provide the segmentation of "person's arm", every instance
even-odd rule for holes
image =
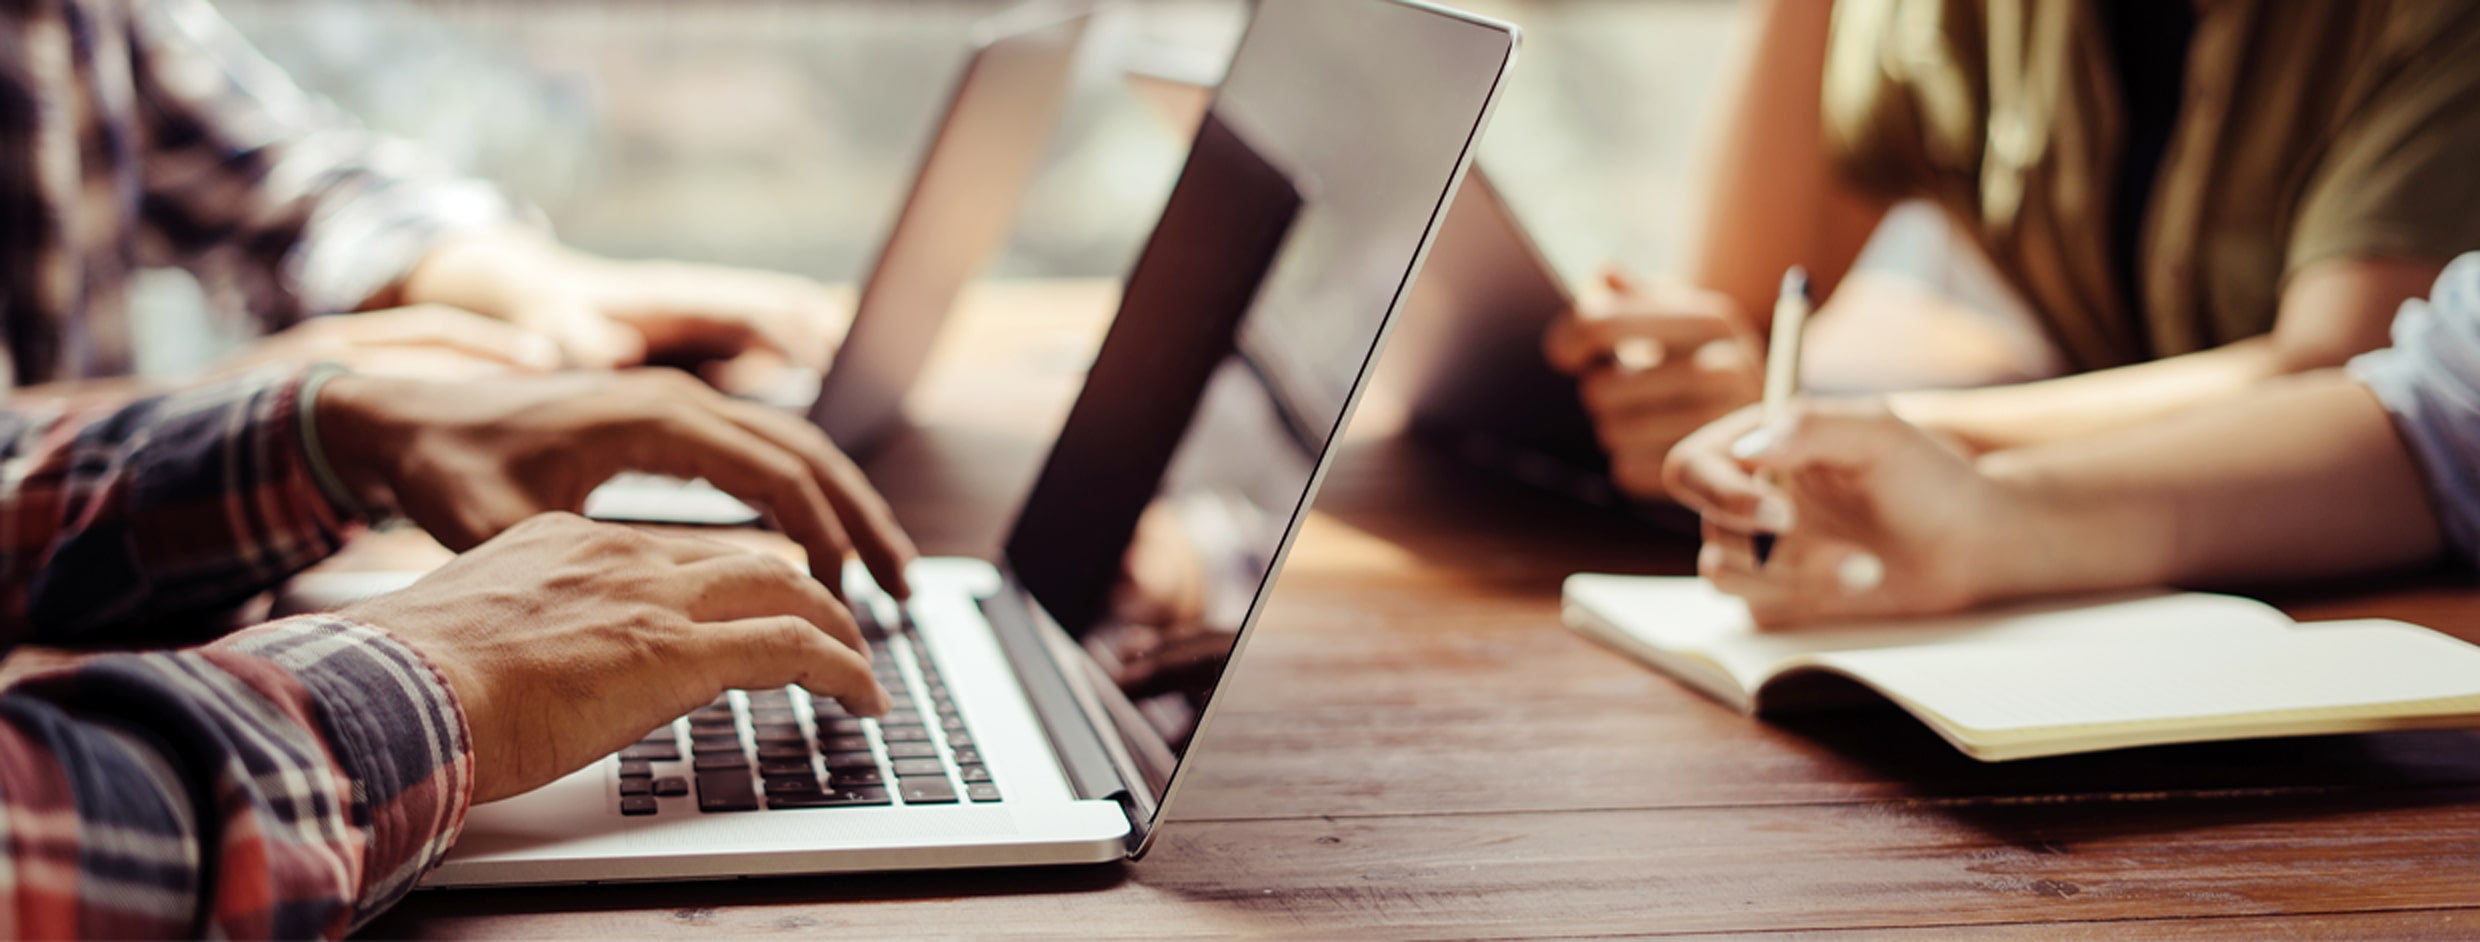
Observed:
[[[2353,359],[2348,370],[2325,370],[2264,384],[2256,392],[2108,435],[1972,456],[1878,406],[1825,402],[1803,405],[1789,426],[1759,432],[1756,410],[1746,410],[1689,436],[1668,458],[1669,483],[1706,521],[1700,571],[1749,602],[1766,623],[1950,611],[2013,597],[2153,584],[2264,581],[2395,568],[2435,558],[2445,546],[2480,561],[2480,556],[2480,365],[2480,252],[2448,264],[2425,300],[2406,304],[2393,326],[2391,347]],[[1753,535],[1780,533],[1771,560],[1755,562]]]
[[[283,938],[338,937],[404,895],[453,842],[474,789],[474,765],[462,709],[443,678],[413,648],[345,618],[302,618],[255,628],[188,652],[101,656],[0,690],[0,917],[25,938],[81,936]]]
[[[728,690],[799,686],[861,715],[884,715],[891,700],[871,674],[866,645],[849,613],[815,578],[780,559],[713,542],[545,514],[528,519],[406,589],[341,611],[259,626],[189,652],[100,655],[0,690],[0,922],[20,936],[339,938],[400,898],[455,844],[468,806],[524,793],[592,763]]]
[[[565,248],[532,212],[482,181],[460,176],[417,145],[374,134],[299,88],[201,0],[155,0],[135,4],[130,23],[135,84],[146,118],[137,136],[145,184],[144,245],[156,259],[179,263],[211,283],[236,288],[268,327],[285,327],[317,314],[441,304],[492,317],[552,340],[572,363],[593,368],[725,358],[763,350],[813,368],[824,368],[848,309],[840,296],[803,277],[709,265],[608,260]],[[482,361],[537,366],[523,339],[468,336],[463,343],[382,329],[368,344],[403,346],[409,340],[459,353],[483,345]],[[350,339],[362,332],[356,326],[337,329]]]
[[[258,54],[205,0],[148,0],[129,5],[127,28],[133,86],[142,119],[130,142],[136,149],[144,188],[141,246],[152,261],[180,264],[213,286],[237,290],[252,314],[274,329],[317,315],[392,305],[394,289],[436,245],[452,237],[525,225],[528,213],[488,184],[459,176],[421,148],[370,132],[296,86],[284,71]]]
[[[76,645],[121,643],[127,630],[230,607],[336,551],[353,523],[322,490],[308,457],[302,400],[311,372],[296,370],[115,404],[36,412],[0,411],[0,627],[0,641]]]
[[[2296,274],[2282,293],[2280,313],[2273,333],[2214,349],[2136,365],[2027,384],[1976,389],[1923,391],[1890,396],[1891,407],[1907,419],[1984,452],[2073,439],[2127,427],[2244,393],[2279,376],[2338,366],[2358,354],[2384,346],[2387,328],[2401,304],[2427,288],[2440,272],[2442,261],[2401,258],[2349,258],[2318,263]]]
[[[1954,611],[2012,598],[2161,584],[2224,584],[2383,570],[2434,558],[2441,548],[2439,524],[2417,466],[2375,395],[2337,370],[2266,384],[2259,393],[2111,435],[1973,458],[1872,404],[1812,403],[1781,431],[1738,443],[1758,427],[1753,410],[1700,431],[1674,453],[1670,469],[1674,490],[1706,520],[1700,571],[1726,591],[1744,596],[1766,624]],[[1756,563],[1751,536],[1762,531],[1781,534],[1766,564]],[[1767,470],[1782,477],[1780,489],[1759,480]]]
[[[1690,284],[1723,294],[1760,329],[1770,322],[1771,308],[1783,273],[1793,265],[1806,267],[1819,298],[1827,298],[1849,270],[1889,206],[1852,188],[1837,170],[1826,143],[1822,101],[1833,3],[1814,0],[1770,0],[1749,6],[1752,36],[1733,63],[1708,151],[1702,156],[1699,206],[1685,275]]]
[[[1888,207],[1844,182],[1825,144],[1821,95],[1833,4],[1806,0],[1779,0],[1752,5],[1750,39],[1736,59],[1710,150],[1701,160],[1698,210],[1684,284],[1634,278],[1613,267],[1583,293],[1577,310],[1555,322],[1544,336],[1544,355],[1555,368],[1574,376],[1620,488],[1640,498],[1663,498],[1662,457],[1687,433],[1755,399],[1763,368],[1766,329],[1778,286],[1789,266],[1805,266],[1819,296],[1826,298],[1846,274]]]

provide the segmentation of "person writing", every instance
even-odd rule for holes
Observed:
[[[828,580],[856,550],[880,583],[901,596],[912,547],[857,472],[808,424],[716,393],[683,373],[577,374],[456,383],[360,376],[322,368],[281,372],[86,411],[0,411],[0,649],[32,644],[89,650],[159,645],[166,625],[196,624],[332,553],[371,514],[401,513],[465,554],[409,588],[334,612],[251,627],[195,646],[81,655],[0,689],[0,922],[22,936],[338,937],[398,899],[453,843],[468,805],[521,793],[583,766],[729,689],[798,685],[867,716],[886,709],[854,620],[825,583],[779,559],[712,542],[589,522],[571,515],[594,484],[622,469],[701,476],[769,511]]]
[[[2444,270],[2427,300],[2407,303],[2393,327],[2393,346],[2357,357],[2344,369],[2316,371],[2267,385],[2257,393],[2088,439],[1973,455],[1947,438],[1899,418],[1877,400],[1808,402],[1774,427],[1748,409],[1695,432],[1672,453],[1666,470],[1673,493],[1705,518],[1699,570],[1723,590],[1745,597],[1761,624],[1790,625],[1838,619],[1951,612],[2011,598],[2157,584],[2268,582],[2385,571],[2433,563],[2449,551],[2466,565],[2480,560],[2480,253],[2462,255]],[[1875,585],[1847,585],[1844,561],[1863,553],[1881,560],[1883,578]],[[1756,560],[1751,541],[1757,532],[1780,533],[1768,560]]]
[[[2039,2],[2035,0],[1838,0],[1761,3],[1703,192],[1709,196],[1684,285],[1651,284],[1620,275],[1544,338],[1550,361],[1576,376],[1622,487],[1642,497],[1663,496],[1662,459],[1688,433],[1757,399],[1766,354],[1764,312],[1781,271],[1804,264],[1827,302],[1820,319],[1838,316],[1835,289],[1893,200],[1926,198],[1970,236],[2032,309],[2073,376],[2012,386],[1896,394],[1894,412],[1975,453],[2082,436],[2232,397],[2276,378],[2333,366],[2382,344],[2394,309],[2433,280],[2447,258],[2480,242],[2480,180],[2466,166],[2480,147],[2480,6],[2415,2]]]

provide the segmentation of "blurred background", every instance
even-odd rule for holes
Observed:
[[[858,279],[883,236],[980,21],[1014,4],[1002,0],[220,0],[222,11],[300,82],[375,127],[424,142],[467,171],[498,182],[543,210],[566,241],[625,258],[659,256],[763,266],[837,282]],[[1460,5],[1522,24],[1527,44],[1482,156],[1557,265],[1573,280],[1612,257],[1657,272],[1677,265],[1693,145],[1741,25],[1738,7],[1722,0],[1476,0]],[[1185,154],[1185,144],[1112,74],[1095,76],[1073,110],[995,273],[1002,276],[1119,277],[1132,262]],[[1128,0],[1117,40],[1142,68],[1209,78],[1219,74],[1246,20],[1242,0]],[[192,302],[174,274],[149,286],[156,307]],[[164,359],[199,343],[158,344],[146,371],[183,366]]]

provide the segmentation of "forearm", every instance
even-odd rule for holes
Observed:
[[[2364,572],[2413,564],[2437,556],[2443,543],[2418,467],[2376,397],[2339,371],[2325,371],[2266,385],[2256,394],[2112,435],[2068,444],[1992,453],[1979,466],[2008,495],[2015,514],[1998,525],[2010,533],[1991,579],[1993,596],[2014,596],[2151,584],[2252,582]]]
[[[251,313],[276,328],[311,315],[358,309],[399,280],[434,243],[457,234],[532,222],[534,214],[487,183],[462,176],[420,147],[371,132],[294,85],[289,75],[260,55],[203,0],[156,0],[130,9],[131,90],[152,120],[131,139],[143,168],[147,262],[180,264],[210,283],[240,291]]]
[[[1784,270],[1793,265],[1805,265],[1821,298],[1840,282],[1886,208],[1851,191],[1838,177],[1824,141],[1821,100],[1832,3],[1815,0],[1775,0],[1750,7],[1750,38],[1737,58],[1708,152],[1701,158],[1702,194],[1687,272],[1690,283],[1723,293],[1762,322],[1768,315]]]
[[[454,840],[472,791],[472,766],[462,712],[446,684],[415,651],[367,627],[336,620],[302,619],[261,627],[191,652],[102,657],[10,687],[0,700],[0,857],[11,877],[0,880],[0,900],[17,932],[30,937],[121,936],[338,937],[401,897]]]
[[[264,376],[92,410],[0,415],[0,517],[10,524],[0,535],[0,621],[16,639],[68,644],[108,644],[134,625],[231,606],[335,551],[352,525],[314,479],[301,404],[307,373]]]
[[[2131,427],[2229,397],[2285,372],[2269,338],[2255,338],[2211,350],[2135,365],[2031,383],[1971,389],[1922,390],[1889,396],[1889,406],[1907,421],[1957,440],[1975,451],[1984,453],[2084,438]]]
[[[1925,391],[1894,396],[1890,404],[1903,418],[1986,451],[2080,438],[2131,426],[2238,395],[2276,377],[2341,366],[2355,356],[2385,346],[2388,329],[2405,301],[2418,297],[2443,268],[2441,260],[2353,256],[2316,263],[2291,274],[2281,296],[2279,315],[2270,333],[2212,349],[2037,383],[1969,390]]]

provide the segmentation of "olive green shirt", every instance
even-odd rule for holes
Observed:
[[[2034,307],[2074,368],[2093,370],[2209,348],[2268,332],[2287,276],[2319,262],[2358,255],[2445,259],[2480,246],[2480,3],[2469,0],[2208,0],[2198,3],[2183,100],[2139,229],[2135,293],[2121,291],[2110,258],[2110,211],[2126,129],[2108,35],[2098,5],[2058,0],[1836,0],[1823,95],[1826,144],[1851,182],[1877,196],[1933,198],[1970,231]],[[2125,310],[2131,293],[2143,310]]]

